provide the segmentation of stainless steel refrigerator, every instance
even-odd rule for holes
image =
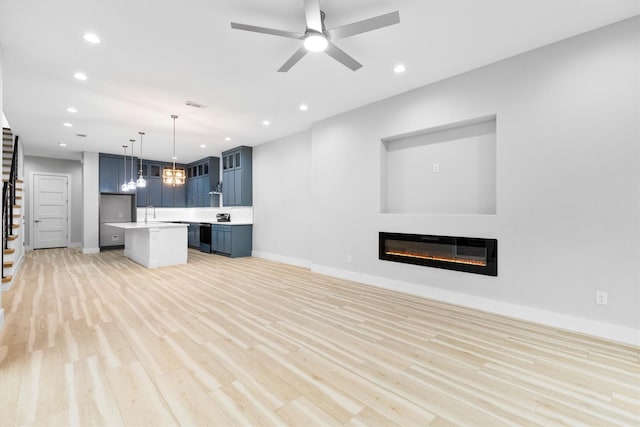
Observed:
[[[127,222],[136,222],[136,205],[135,194],[101,193],[100,197],[99,216],[99,244],[101,249],[124,247],[124,230],[106,225],[106,223]]]

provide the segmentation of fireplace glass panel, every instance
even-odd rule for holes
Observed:
[[[380,259],[469,272],[497,276],[497,241],[493,239],[404,234],[398,233],[380,233]]]

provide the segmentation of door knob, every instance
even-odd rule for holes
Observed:
[[[41,222],[41,220],[34,220],[35,223],[37,223]]]

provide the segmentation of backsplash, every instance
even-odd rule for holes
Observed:
[[[217,208],[203,207],[199,208],[195,208],[155,208],[156,218],[153,218],[153,209],[147,209],[147,219],[150,221],[172,221],[195,222],[216,222],[216,214],[221,213],[229,213],[231,216],[231,223],[253,224],[253,207],[229,207]],[[144,221],[145,213],[145,208],[137,208],[137,221]]]

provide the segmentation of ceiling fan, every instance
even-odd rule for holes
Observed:
[[[299,33],[232,22],[230,28],[304,40],[303,45],[279,68],[277,72],[286,72],[302,58],[308,52],[319,52],[323,51],[353,71],[363,66],[349,55],[335,45],[332,41],[344,38],[396,24],[400,22],[398,11],[393,12],[327,30],[324,23],[325,13],[320,10],[319,0],[304,0],[306,24],[306,29],[304,33]]]

